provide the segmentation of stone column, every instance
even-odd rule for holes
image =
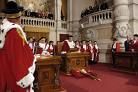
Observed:
[[[114,20],[115,24],[114,22],[115,26],[114,24],[115,32],[114,37],[115,37],[120,41],[121,45],[121,47],[124,47],[124,41],[126,40],[127,36],[133,35],[132,34],[132,33],[130,29],[129,19],[130,13],[129,14],[128,0],[114,0]]]
[[[54,39],[55,42],[59,41],[59,32],[61,29],[61,13],[62,1],[60,0],[55,0],[55,41]],[[53,33],[52,35],[54,35]]]
[[[67,0],[67,24],[68,22],[67,27],[68,31],[71,31],[72,29],[72,0]]]
[[[62,1],[60,0],[55,0],[55,19],[57,22],[57,27],[58,29],[61,28],[61,13]]]
[[[131,25],[131,29],[133,33],[134,34],[138,34],[138,11],[137,13],[138,9],[138,0],[128,0],[129,2],[130,18],[129,23]]]

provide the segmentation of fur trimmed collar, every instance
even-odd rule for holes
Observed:
[[[26,37],[25,34],[20,26],[20,25],[13,23],[10,22],[6,19],[5,18],[2,22],[2,25],[0,27],[0,48],[4,48],[3,47],[5,43],[5,38],[7,34],[7,31],[8,33],[11,29],[15,28],[19,29],[26,41]]]

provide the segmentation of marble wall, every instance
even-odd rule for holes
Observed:
[[[81,35],[81,39],[84,40],[88,40],[97,41],[98,45],[100,49],[100,56],[99,61],[103,63],[107,63],[111,62],[111,48],[112,44],[113,30],[113,25],[109,23],[110,24],[102,24],[97,26],[86,28],[82,28],[84,29],[80,30]]]
[[[129,22],[130,23],[132,32],[135,34],[137,33],[138,35],[138,10],[137,12],[138,8],[138,0],[128,0],[129,2],[129,9],[130,13]]]
[[[80,26],[79,21],[81,17],[80,16],[82,11],[89,7],[91,4],[93,6],[95,0],[68,0],[67,4],[68,3],[67,7],[68,11],[67,13],[68,13],[67,17],[68,15],[67,19],[68,23],[68,31],[71,32],[74,38],[72,39],[76,40],[79,40],[80,38],[80,32],[79,34]]]
[[[81,28],[81,26],[79,22],[81,13],[82,11],[90,6],[94,6],[95,2],[95,1],[99,2],[100,0],[69,0],[68,3],[68,22],[69,24],[68,31],[72,32],[73,37],[75,37],[72,39],[77,40],[94,40],[92,41],[96,40],[98,43],[100,50],[100,62],[105,63],[111,62],[111,55],[110,51],[112,42],[113,30],[112,32],[113,27],[112,24],[102,25],[102,24],[97,26],[85,28]],[[112,4],[112,1],[113,0],[108,0],[111,1],[110,4]]]

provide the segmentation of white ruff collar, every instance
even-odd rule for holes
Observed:
[[[26,37],[25,34],[20,26],[20,25],[13,23],[10,22],[6,19],[5,18],[2,22],[2,25],[0,27],[0,48],[4,48],[3,47],[5,43],[5,39],[7,32],[8,32],[12,29],[15,28],[19,29],[19,30],[25,39],[26,41]]]

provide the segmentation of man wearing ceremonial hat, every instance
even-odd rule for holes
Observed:
[[[75,48],[75,44],[73,40],[72,39],[73,36],[72,35],[68,35],[66,40],[64,42],[62,48],[62,52],[60,53],[64,54],[70,51],[70,49],[71,49]]]
[[[33,92],[32,86],[34,79],[33,72],[34,74],[35,68],[35,60],[32,51],[29,46],[26,39],[25,34],[23,31],[23,30],[19,24],[20,24],[20,21],[21,11],[23,11],[23,7],[18,6],[15,0],[9,0],[6,5],[6,9],[3,9],[2,12],[5,13],[5,18],[2,22],[2,24],[0,27],[0,66],[0,92]]]

